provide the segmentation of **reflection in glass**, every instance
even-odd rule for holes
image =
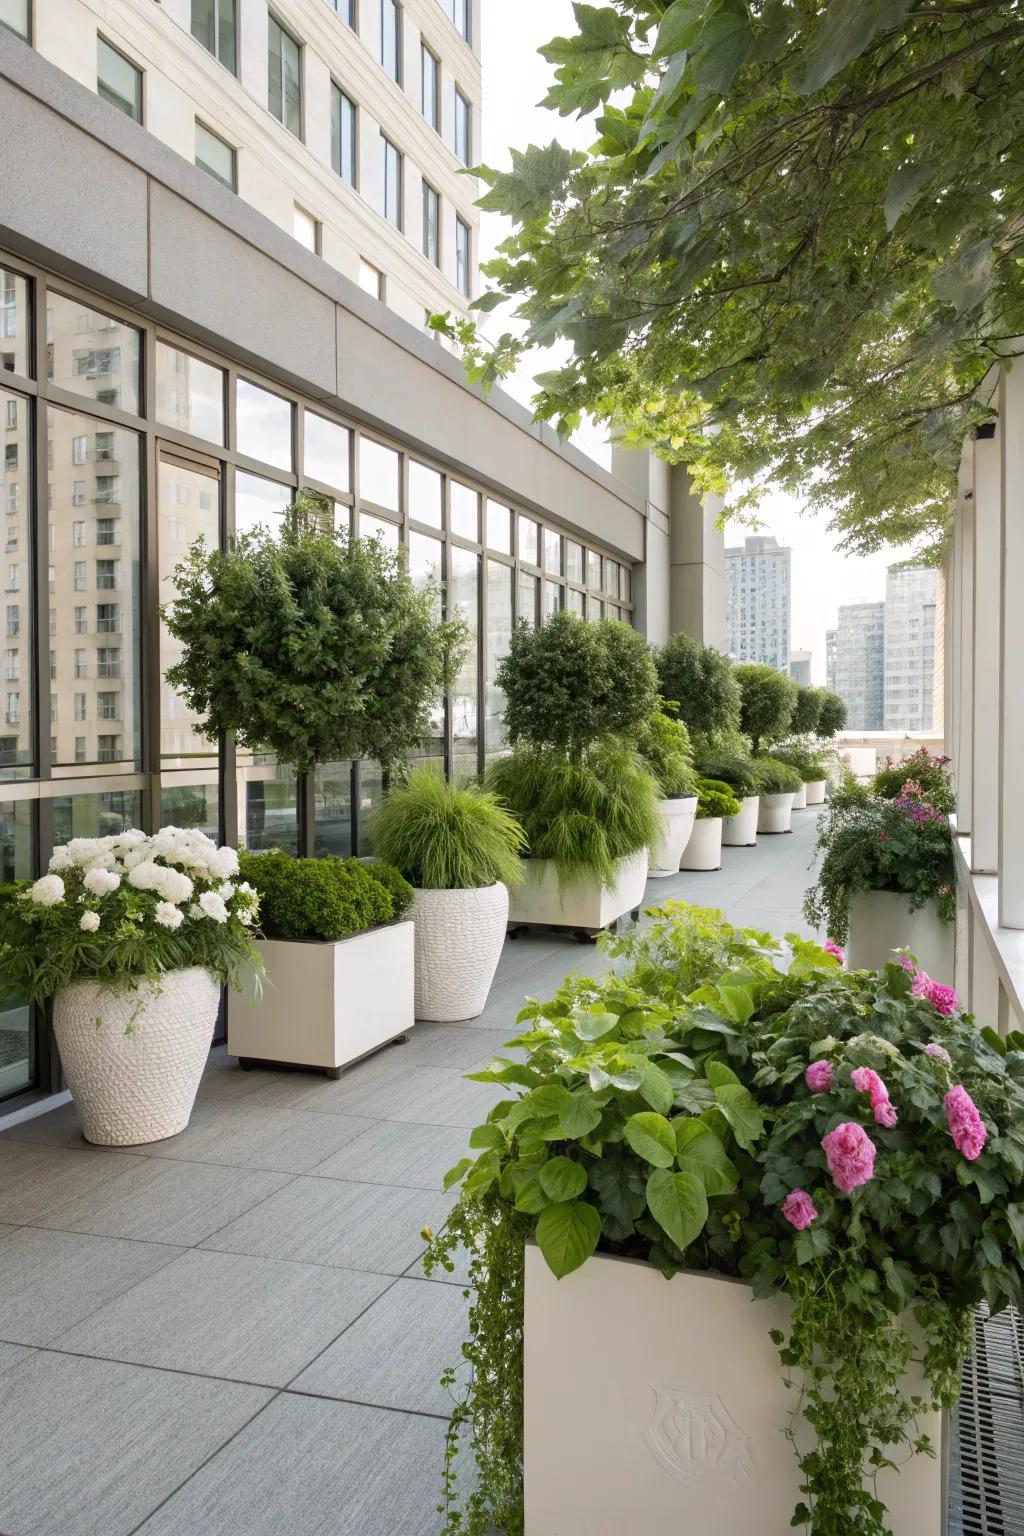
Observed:
[[[581,545],[571,540],[565,539],[565,573],[569,580],[582,584],[584,580],[584,568],[583,549]]]
[[[546,618],[559,611],[562,605],[562,589],[561,584],[550,580],[545,580],[543,597],[544,603],[544,617]]]
[[[453,756],[452,775],[456,783],[477,777],[478,770],[477,753],[478,731],[478,600],[480,576],[480,560],[477,553],[452,545],[449,550],[449,611],[452,617],[459,617],[467,624],[468,640],[462,665],[454,686],[452,697]]]
[[[486,542],[489,547],[501,553],[512,554],[511,535],[511,513],[508,507],[488,499],[486,505]]]
[[[5,27],[27,42],[30,34],[30,0],[0,0],[0,27]]]
[[[370,502],[393,511],[399,511],[399,456],[397,452],[365,436],[360,438],[359,460],[360,468],[360,479],[359,494],[361,500]]]
[[[359,854],[363,856],[373,853],[369,838],[369,830],[373,817],[383,798],[383,774],[379,764],[364,759],[359,765],[359,803],[360,817]]]
[[[0,265],[0,369],[28,376],[30,372],[30,360],[28,310],[28,285],[26,279]]]
[[[352,853],[352,764],[347,762],[317,765],[315,775],[315,855],[322,856],[350,857]]]
[[[561,575],[562,546],[562,537],[559,533],[546,528],[543,535],[544,551],[544,570],[551,575]]]
[[[296,775],[291,767],[277,763],[272,753],[254,754],[246,750],[239,750],[237,757],[239,824],[238,832],[240,845],[256,852],[277,848],[294,855],[298,848],[298,808]]]
[[[619,597],[619,567],[616,562],[606,558],[604,562],[605,572],[605,588],[612,597]]]
[[[221,446],[224,442],[224,370],[159,341],[156,345],[156,415],[157,421]]]
[[[161,605],[173,603],[176,590],[172,575],[198,537],[203,536],[209,549],[220,547],[220,482],[216,476],[161,457],[158,466],[158,527],[160,594]],[[196,717],[166,680],[166,671],[181,658],[181,646],[160,621],[161,718],[161,758],[166,767],[186,767],[200,760],[215,766],[218,760],[218,746],[199,731]]]
[[[449,527],[451,532],[461,537],[475,542],[479,542],[479,496],[477,492],[453,480],[450,487],[450,504]]]
[[[52,801],[54,826],[53,847],[61,846],[75,837],[107,837],[141,825],[142,797],[140,790],[126,790],[109,792],[60,796]]]
[[[0,1005],[0,1100],[29,1087],[34,1079],[33,1042],[30,1005],[24,999],[8,997]],[[33,866],[33,831],[31,802],[0,802],[0,883],[30,878],[35,872]]]
[[[50,406],[47,411],[51,632],[52,724],[55,765],[102,764],[130,770],[140,764],[140,511],[139,438],[132,432],[81,414]]]
[[[533,565],[539,565],[539,534],[538,525],[533,521],[520,515],[519,520],[519,558]]]
[[[587,585],[594,590],[602,590],[602,565],[601,556],[593,550],[587,550]]]
[[[497,561],[487,560],[486,608],[487,624],[485,642],[485,749],[488,754],[501,749],[506,743],[503,719],[505,697],[494,681],[498,666],[508,650],[513,624],[513,593],[514,569]]]
[[[408,570],[418,588],[431,584],[436,588],[435,610],[437,617],[441,617],[442,600],[441,587],[443,570],[441,540],[412,531],[409,535],[408,558]],[[413,756],[443,756],[445,733],[445,702],[439,698],[431,710],[429,734],[422,738]]]
[[[400,529],[398,524],[360,512],[358,526],[360,537],[374,537],[379,538],[385,548],[393,552],[397,552],[400,544]]]
[[[343,492],[350,490],[350,444],[351,434],[349,430],[306,409],[304,416],[304,473],[307,478],[318,480]]]
[[[83,301],[71,299],[50,291],[47,295],[46,333],[48,378],[55,384],[78,395],[134,413],[140,410],[140,331],[101,312],[90,309]]]
[[[566,593],[566,605],[569,610],[585,617],[585,594],[580,590],[569,588]]]
[[[411,518],[432,527],[440,528],[442,524],[443,486],[441,474],[410,458],[409,466],[408,513]]]
[[[292,470],[292,403],[244,379],[238,379],[236,390],[237,447],[239,452],[250,458],[264,462],[286,470]]]
[[[142,122],[142,72],[126,57],[102,38],[97,36],[97,93],[100,98],[137,122]]]
[[[284,511],[293,499],[293,492],[290,487],[252,475],[238,470],[235,479],[235,534],[252,532],[259,526],[272,530],[280,529]]]
[[[539,594],[540,578],[524,571],[520,571],[518,577],[518,607],[517,620],[527,622],[531,628],[537,628],[539,623]]]
[[[26,398],[0,389],[0,428],[3,442],[2,523],[5,548],[4,585],[2,693],[3,713],[0,722],[0,780],[20,776],[16,769],[30,767],[33,760],[33,659],[32,616],[34,611],[31,566],[31,507],[30,496],[32,403]]]
[[[620,596],[625,601],[631,600],[632,586],[632,567],[623,564],[620,568]]]
[[[160,814],[160,826],[176,826],[182,828],[198,829],[216,840],[220,841],[219,812],[219,788],[216,782],[195,785],[187,784],[176,784],[172,781],[166,781],[161,791]]]

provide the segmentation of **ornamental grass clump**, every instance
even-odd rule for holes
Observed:
[[[941,1013],[910,969],[895,961],[879,973],[844,972],[834,955],[793,934],[783,941],[723,923],[719,914],[671,903],[655,911],[651,928],[608,941],[619,967],[599,980],[569,978],[552,1000],[530,1002],[520,1015],[515,1061],[499,1058],[473,1077],[508,1089],[470,1140],[476,1150],[447,1176],[462,1189],[446,1227],[430,1244],[427,1271],[450,1270],[461,1251],[470,1253],[470,1337],[464,1351],[474,1370],[450,1421],[444,1484],[447,1533],[522,1532],[522,1403],[523,1249],[532,1238],[556,1275],[567,1275],[598,1253],[645,1262],[670,1277],[682,1269],[742,1280],[756,1299],[783,1295],[793,1304],[789,1326],[772,1334],[794,1403],[789,1437],[799,1463],[801,1495],[791,1523],[818,1536],[884,1536],[889,1527],[872,1478],[876,1469],[937,1451],[917,1427],[921,1410],[953,1405],[971,1342],[970,1310],[983,1300],[993,1313],[1024,1298],[1024,1053],[958,1011]],[[478,1480],[460,1497],[457,1446],[468,1437],[476,1455]],[[912,1358],[921,1361],[926,1386],[909,1396],[904,1376]],[[765,1528],[778,1529],[789,1512],[766,1511]]]
[[[476,786],[456,787],[431,767],[422,766],[411,773],[407,781],[389,791],[370,825],[370,838],[375,851],[399,870],[414,888],[438,890],[477,889],[500,883],[512,886],[523,882],[520,854],[526,841],[522,826],[495,795]]]
[[[657,782],[661,797],[669,800],[691,797],[696,793],[696,777],[689,733],[684,723],[676,717],[676,706],[660,699],[659,704],[637,734],[637,750]]]

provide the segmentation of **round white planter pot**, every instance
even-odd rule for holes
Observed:
[[[807,786],[805,782],[802,782],[799,790],[794,793],[792,807],[793,810],[801,810],[807,808]]]
[[[933,979],[948,985],[954,982],[954,955],[955,925],[941,921],[935,901],[929,901],[923,908],[911,909],[909,897],[901,893],[884,891],[859,891],[851,898],[846,959],[848,969],[878,969],[893,959],[893,949],[906,948],[915,956],[920,967]]]
[[[757,825],[757,833],[775,834],[791,832],[791,815],[794,796],[792,792],[761,795]]]
[[[805,785],[806,803],[807,807],[823,804],[825,800],[827,780],[808,781]]]
[[[650,848],[650,862],[648,874],[650,878],[666,878],[678,873],[681,858],[689,840],[694,824],[698,800],[694,797],[660,800],[657,806],[657,813],[660,835]]]
[[[717,817],[695,819],[693,830],[681,860],[680,869],[691,871],[713,871],[721,868],[722,818]]]
[[[755,795],[740,798],[741,811],[737,815],[723,819],[722,843],[726,846],[754,846],[756,842],[760,797]]]
[[[220,982],[206,968],[192,967],[167,973],[157,982],[142,981],[135,989],[117,989],[92,981],[80,981],[57,992],[53,1009],[53,1027],[63,1067],[87,1141],[101,1145],[132,1146],[161,1140],[177,1134],[187,1126],[212,1039],[220,997]]]
[[[502,882],[485,888],[450,890],[416,889],[409,915],[415,924],[415,1011],[417,1019],[433,1021],[463,1020],[479,1016],[485,1005],[503,947],[509,908],[509,891]]]

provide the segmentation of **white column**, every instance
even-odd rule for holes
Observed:
[[[957,731],[953,755],[956,769],[957,793],[957,820],[959,832],[967,834],[971,833],[973,752],[972,745],[973,707],[973,566],[974,498],[961,497],[957,518],[958,537],[957,548],[957,603],[958,615],[957,662],[958,692]]]
[[[998,853],[999,755],[997,747],[999,723],[999,673],[1001,588],[999,575],[1001,502],[1000,441],[1003,434],[1001,422],[994,437],[976,437],[974,444],[973,646],[971,855],[973,872],[996,873]]]
[[[998,862],[1000,874],[999,921],[1002,926],[1024,929],[1024,816],[1021,812],[1020,788],[1024,764],[1024,359],[1020,359],[1009,372],[1004,370],[1000,386],[1002,627],[1000,640],[1001,680],[999,707],[999,797]]]

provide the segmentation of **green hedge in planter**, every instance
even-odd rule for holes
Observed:
[[[760,794],[760,782],[754,761],[748,754],[710,751],[701,755],[697,764],[698,773],[707,778],[724,782],[738,798],[751,797]]]
[[[325,858],[297,858],[275,849],[265,853],[239,852],[240,873],[260,895],[260,925],[265,938],[288,940],[315,939],[327,941],[340,939],[390,922],[406,910],[413,892],[396,870],[381,864],[363,863],[356,859]]]
[[[803,781],[796,769],[772,757],[760,756],[752,759],[754,770],[758,785],[758,792],[763,795],[799,792]]]
[[[729,784],[711,779],[702,777],[697,779],[698,805],[696,815],[696,819],[728,818],[740,813],[741,806],[733,794]]]

